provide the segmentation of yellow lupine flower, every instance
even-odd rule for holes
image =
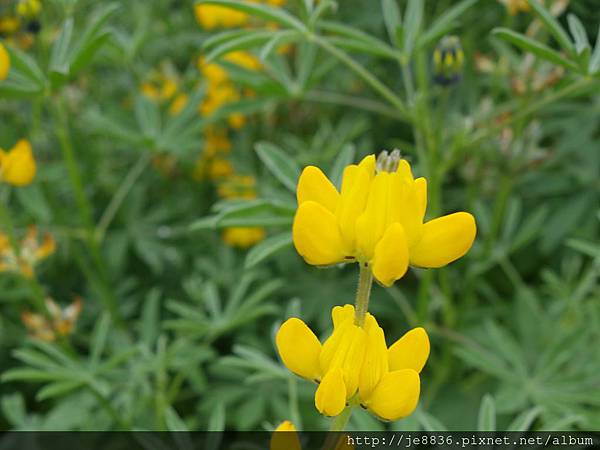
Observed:
[[[57,336],[68,336],[73,332],[76,322],[82,310],[82,302],[80,298],[76,298],[68,307],[62,308],[57,304],[50,297],[45,300],[46,309],[49,315],[49,319],[43,315],[29,312],[29,311],[24,312],[21,316],[22,321],[31,333],[33,337],[41,340],[50,342],[55,340]]]
[[[7,78],[10,68],[11,63],[10,62],[10,57],[4,45],[0,41],[0,81],[1,81]]]
[[[323,415],[334,416],[340,414],[348,402],[356,401],[379,417],[388,420],[393,420],[410,415],[417,404],[420,391],[420,380],[419,375],[429,355],[429,339],[424,329],[416,328],[408,332],[388,349],[386,345],[384,333],[373,316],[367,313],[364,326],[360,327],[354,324],[354,307],[350,305],[334,307],[332,311],[333,333],[322,345],[305,323],[297,318],[290,318],[281,327],[276,336],[276,343],[281,359],[288,369],[299,376],[319,383],[315,396],[315,406]]]
[[[175,97],[169,106],[168,111],[171,116],[175,116],[179,115],[186,106],[188,102],[188,94],[181,93],[175,96]]]
[[[21,187],[30,184],[35,176],[36,172],[36,164],[30,143],[25,139],[20,139],[10,151],[6,152],[0,148],[0,182],[4,182],[12,185]]]
[[[40,12],[42,6],[40,0],[20,0],[16,7],[16,11],[19,16],[30,19],[36,17]]]
[[[266,235],[264,228],[258,227],[230,227],[224,229],[222,236],[223,240],[230,246],[244,249],[250,247],[263,240]]]
[[[427,183],[425,178],[414,179],[409,162],[399,158],[399,152],[395,151],[390,156],[384,151],[376,162],[375,155],[366,156],[359,164],[346,167],[340,193],[318,167],[310,166],[305,168],[300,177],[297,189],[298,208],[293,223],[293,239],[296,250],[311,265],[327,265],[356,261],[371,268],[376,279],[385,286],[389,286],[404,275],[409,265],[428,268],[441,267],[461,257],[471,248],[476,232],[475,220],[470,213],[460,212],[448,215],[423,223],[427,201]]]
[[[510,15],[516,15],[520,12],[530,12],[531,8],[527,0],[499,0],[499,2],[503,4],[506,8]]]
[[[197,22],[205,29],[210,30],[220,27],[227,28],[237,27],[246,24],[248,21],[248,17],[245,13],[228,8],[224,6],[203,4],[196,4],[194,7],[194,11]]]
[[[240,51],[236,51],[230,52],[223,56],[223,60],[241,67],[248,70],[253,71],[259,70],[262,66],[261,62],[257,57],[252,54],[248,52],[239,50]]]

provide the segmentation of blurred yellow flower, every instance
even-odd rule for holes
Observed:
[[[404,335],[388,349],[386,345],[384,333],[374,317],[368,312],[363,326],[355,325],[355,310],[351,304],[343,307],[337,306],[332,309],[333,334],[322,344],[304,322],[297,318],[288,319],[280,328],[276,336],[276,344],[282,361],[290,371],[302,377],[319,383],[315,396],[315,405],[319,412],[328,416],[338,416],[348,404],[360,404],[382,419],[395,420],[410,415],[417,405],[420,392],[420,372],[428,359],[430,348],[428,336],[423,328],[415,328]]]
[[[27,311],[21,315],[22,322],[31,333],[32,337],[49,342],[55,341],[58,336],[67,336],[72,333],[83,306],[80,298],[76,298],[70,305],[63,309],[50,298],[47,298],[45,302],[47,312],[49,316],[48,318],[41,314],[32,313]]]
[[[240,51],[236,51],[230,52],[223,56],[223,60],[241,67],[251,71],[255,71],[260,69],[262,65],[260,61],[257,57],[252,54],[248,52],[239,50]]]
[[[286,420],[279,425],[274,431],[271,437],[270,446],[270,450],[302,450],[298,434],[294,424]]]
[[[29,19],[36,17],[40,12],[42,6],[40,0],[19,0],[19,1],[16,7],[16,11],[19,16]]]
[[[7,78],[10,68],[10,57],[4,45],[0,41],[0,81],[1,81]]]
[[[250,247],[263,240],[266,235],[264,228],[258,227],[231,227],[223,229],[222,238],[229,246],[245,249]]]
[[[0,182],[4,182],[19,187],[25,186],[31,183],[36,173],[36,164],[30,143],[25,139],[20,139],[11,150],[7,152],[0,148]]]
[[[10,36],[16,33],[19,29],[21,24],[19,18],[12,16],[5,16],[0,18],[0,35],[5,36]]]
[[[20,244],[18,249],[13,249],[6,234],[0,233],[0,272],[12,272],[19,273],[28,278],[34,277],[34,269],[37,264],[48,257],[55,252],[56,246],[56,242],[50,234],[46,233],[41,244],[38,238],[38,234],[37,227],[31,225],[25,237]]]
[[[170,115],[175,116],[179,114],[184,109],[187,104],[188,100],[188,95],[183,93],[179,93],[181,94],[176,95],[169,107],[168,111]]]
[[[531,8],[527,0],[497,0],[505,6],[510,15],[515,15],[521,12],[530,12]]]
[[[341,192],[337,190],[319,168],[312,166],[306,167],[300,177],[297,189],[298,208],[293,223],[293,239],[295,247],[307,263],[314,265],[326,265],[355,261],[371,269],[376,279],[385,286],[389,286],[406,274],[409,263],[415,266],[430,268],[441,267],[463,256],[470,248],[474,240],[476,229],[475,220],[471,214],[464,212],[455,213],[423,223],[427,201],[427,183],[425,178],[414,179],[408,162],[400,158],[399,152],[395,151],[390,154],[383,152],[376,162],[374,155],[367,156],[357,165],[349,165],[344,171]]]
[[[226,28],[231,28],[245,25],[248,21],[248,17],[245,13],[228,8],[224,6],[203,4],[196,4],[194,7],[194,11],[197,22],[205,29],[210,30],[221,27]]]

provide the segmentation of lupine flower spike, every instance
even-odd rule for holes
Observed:
[[[290,371],[302,377],[319,383],[315,396],[315,407],[325,416],[338,416],[348,403],[360,404],[381,419],[394,420],[410,415],[417,405],[420,391],[420,381],[419,374],[429,357],[430,345],[426,331],[422,328],[416,328],[408,332],[391,346],[387,347],[383,330],[371,314],[367,313],[363,327],[355,324],[355,308],[351,305],[335,306],[331,312],[334,329],[332,335],[322,344],[304,322],[297,318],[290,318],[281,327],[276,336],[276,343],[282,361]]]
[[[383,152],[377,160],[370,154],[357,165],[350,165],[345,168],[340,193],[318,167],[312,166],[305,167],[300,177],[297,190],[298,207],[293,224],[293,241],[296,249],[308,264],[322,266],[348,262],[358,262],[362,265],[370,267],[376,280],[388,287],[405,274],[409,264],[417,267],[432,268],[442,267],[461,257],[471,248],[476,232],[475,218],[467,212],[459,212],[424,222],[427,200],[427,182],[425,178],[414,178],[409,163],[400,157],[400,152],[396,150],[390,154]]]

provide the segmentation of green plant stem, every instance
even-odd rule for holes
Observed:
[[[361,327],[363,326],[369,303],[370,294],[373,278],[372,272],[369,266],[361,263],[360,266],[358,286],[355,303],[355,324]]]
[[[302,429],[301,415],[299,411],[298,398],[297,379],[295,375],[291,374],[288,378],[288,390],[289,400],[290,420],[295,424],[298,429]]]
[[[398,96],[383,83],[366,69],[341,50],[330,43],[324,38],[310,33],[309,38],[324,50],[336,58],[359,76],[396,109],[400,118],[412,122],[412,116],[410,111],[406,106],[401,98]]]
[[[134,184],[144,171],[148,165],[151,159],[151,152],[144,152],[135,164],[129,171],[123,180],[100,219],[96,228],[95,235],[95,242],[102,242],[107,230]]]
[[[349,420],[351,416],[352,411],[355,405],[351,403],[346,406],[344,410],[337,416],[333,418],[332,423],[331,421],[330,431],[335,432],[343,431]]]
[[[117,307],[117,302],[112,292],[108,278],[108,273],[99,247],[96,240],[93,232],[94,228],[92,209],[85,193],[79,168],[74,153],[73,147],[70,136],[68,117],[62,98],[57,98],[54,109],[54,113],[57,124],[57,132],[62,154],[67,170],[69,179],[74,192],[81,220],[83,225],[86,229],[86,241],[92,258],[101,276],[101,280],[103,285],[103,300],[115,323],[119,326],[123,326],[123,321]]]

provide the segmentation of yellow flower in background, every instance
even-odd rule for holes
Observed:
[[[341,413],[348,403],[361,405],[383,420],[395,420],[410,415],[417,405],[420,392],[420,372],[428,359],[430,348],[428,336],[423,328],[415,328],[404,335],[388,349],[386,345],[384,333],[374,317],[367,313],[363,327],[354,324],[355,309],[351,304],[343,307],[337,306],[332,309],[333,334],[322,344],[304,322],[297,318],[290,318],[281,326],[276,336],[276,344],[282,361],[290,371],[302,377],[319,383],[315,396],[315,407],[324,415],[335,416]]]
[[[25,139],[20,139],[11,150],[7,152],[0,148],[0,181],[19,187],[25,186],[31,183],[36,173],[36,164],[30,143]]]
[[[250,53],[242,50],[230,52],[223,56],[223,60],[230,63],[234,64],[243,68],[251,71],[255,71],[261,69],[262,65],[260,61],[257,57]]]
[[[238,27],[244,25],[248,22],[248,16],[244,13],[224,6],[203,4],[196,4],[194,7],[194,11],[197,22],[206,30],[210,30],[221,27],[228,28]]]
[[[188,102],[188,95],[183,93],[179,93],[181,94],[176,95],[168,109],[169,114],[173,116],[180,114],[183,109],[184,109]]]
[[[4,45],[0,41],[0,81],[6,79],[10,70],[10,57]]]
[[[264,228],[258,227],[230,227],[223,230],[222,239],[230,246],[245,249],[250,247],[263,240],[266,235]]]
[[[55,341],[58,336],[67,336],[72,333],[83,306],[80,298],[76,298],[68,307],[62,308],[57,304],[51,298],[47,298],[45,302],[46,307],[49,317],[47,318],[43,315],[26,311],[21,316],[22,321],[26,327],[31,333],[32,337],[49,342]]]
[[[32,19],[39,15],[42,6],[40,0],[19,0],[19,1],[16,7],[16,11],[18,15],[27,19]]]
[[[516,15],[520,12],[530,12],[531,8],[527,0],[497,0],[505,6],[510,15]]]
[[[289,421],[284,421],[275,429],[271,436],[270,446],[270,450],[302,450],[302,449],[295,425]]]
[[[366,156],[358,165],[349,165],[344,171],[341,192],[336,189],[319,168],[312,166],[305,167],[300,177],[297,189],[298,208],[293,223],[293,239],[295,247],[307,263],[314,265],[327,265],[355,261],[371,268],[376,280],[388,287],[405,274],[409,264],[420,267],[431,268],[441,267],[463,256],[470,248],[474,240],[476,229],[475,220],[471,214],[464,212],[454,213],[423,223],[427,202],[427,183],[425,178],[414,179],[409,162],[400,158],[399,150],[391,153],[383,152],[376,162],[375,155]]]
[[[55,252],[56,248],[56,242],[50,234],[46,233],[42,242],[39,241],[37,227],[31,225],[25,237],[21,242],[18,249],[11,248],[10,241],[6,235],[0,233],[0,272],[12,272],[19,273],[28,278],[33,277],[35,266]]]
[[[10,36],[16,33],[19,29],[21,24],[19,18],[12,16],[5,16],[0,18],[0,35],[5,36]]]

